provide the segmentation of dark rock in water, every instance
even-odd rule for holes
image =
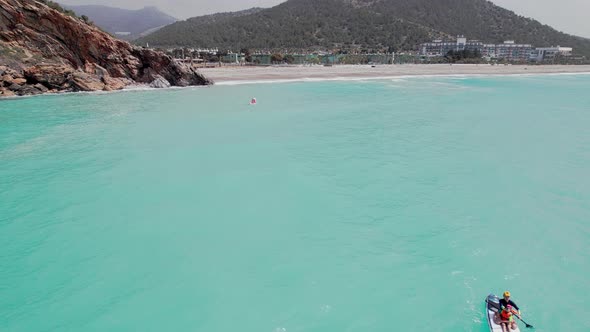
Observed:
[[[126,42],[116,39],[97,28],[84,22],[80,19],[65,15],[41,3],[31,0],[0,0],[0,78],[0,85],[20,94],[35,94],[53,91],[77,91],[116,90],[135,83],[153,84],[159,87],[174,86],[207,85],[213,83],[191,68],[160,52],[133,46]]]

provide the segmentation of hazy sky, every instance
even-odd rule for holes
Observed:
[[[496,4],[512,10],[524,16],[532,17],[561,31],[590,38],[590,20],[588,16],[590,12],[590,0],[491,0]],[[254,7],[271,7],[285,0],[60,0],[56,1],[72,5],[85,4],[100,4],[123,8],[136,9],[146,6],[156,6],[162,10],[180,19],[222,11],[232,11]]]

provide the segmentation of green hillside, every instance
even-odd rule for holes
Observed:
[[[138,44],[148,42],[153,46],[168,47],[175,46],[216,47],[236,50],[244,47],[257,48],[295,48],[356,46],[363,47],[390,47],[396,50],[414,49],[419,43],[435,38],[463,34],[472,39],[477,39],[487,42],[499,42],[510,39],[539,46],[561,45],[574,47],[576,53],[590,56],[590,40],[562,33],[537,21],[520,16],[484,0],[290,0],[272,8],[197,17],[172,24],[139,40]]]
[[[149,42],[152,46],[186,46],[215,47],[237,49],[244,47],[259,48],[273,48],[290,47],[294,48],[323,47],[331,47],[337,45],[387,46],[408,48],[419,42],[442,34],[424,26],[401,19],[375,13],[367,8],[358,8],[341,0],[291,0],[272,8],[255,11],[254,13],[237,15],[231,14],[218,14],[215,21],[208,16],[198,17],[172,24],[137,41],[139,43]]]

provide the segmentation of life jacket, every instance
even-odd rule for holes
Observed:
[[[502,320],[510,320],[510,319],[512,316],[512,312],[506,308],[503,311],[502,309],[501,316]]]

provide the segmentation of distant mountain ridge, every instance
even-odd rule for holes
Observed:
[[[212,19],[213,15],[197,17],[169,25],[137,41],[141,43],[149,42],[152,46],[185,46],[230,48],[236,50],[243,47],[260,48],[300,48],[321,47],[326,48],[355,45],[362,47],[381,47],[399,50],[413,49],[419,44],[438,37],[449,37],[461,34],[469,38],[494,43],[511,40],[522,43],[530,43],[538,47],[559,45],[573,47],[576,53],[590,56],[590,40],[560,32],[535,20],[523,17],[485,0],[289,0],[277,6],[248,13],[224,13]]]
[[[78,15],[85,15],[98,26],[108,32],[120,38],[128,40],[132,40],[154,31],[166,25],[176,22],[177,19],[161,11],[155,7],[147,7],[137,10],[131,10],[112,7],[99,5],[85,5],[75,6],[62,4],[63,7],[72,10]]]
[[[264,10],[264,8],[255,7],[248,9],[239,11],[231,12],[223,12],[211,14],[190,18],[184,22],[189,22],[193,24],[200,24],[198,25],[206,24],[210,24],[214,23],[223,22],[228,19],[245,16],[252,15]],[[183,22],[178,22],[180,23],[179,26]]]

